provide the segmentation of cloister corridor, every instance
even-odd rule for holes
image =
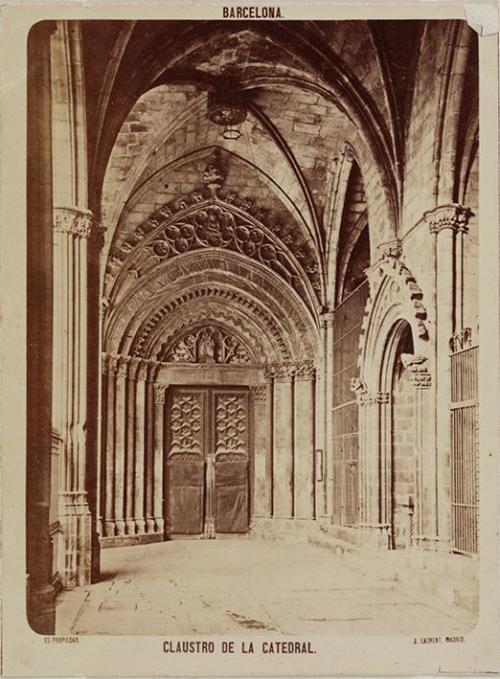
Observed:
[[[474,624],[464,611],[444,607],[438,600],[419,597],[395,577],[394,572],[385,566],[375,567],[373,559],[338,554],[330,549],[300,542],[275,541],[247,538],[230,538],[213,540],[187,539],[139,546],[102,550],[102,576],[100,582],[63,592],[57,607],[57,634],[178,635],[195,635],[281,634],[285,635],[354,634],[459,635],[470,629]]]

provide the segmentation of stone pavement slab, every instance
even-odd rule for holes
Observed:
[[[408,634],[442,635],[465,632],[471,626],[456,614],[440,610],[439,605],[418,600],[407,591],[402,583],[370,571],[366,564],[361,568],[349,558],[312,545],[254,540],[174,540],[169,542],[104,550],[102,554],[102,578],[100,582],[62,595],[58,608],[58,633],[87,634],[187,635],[192,634],[261,634],[273,632],[283,634]]]

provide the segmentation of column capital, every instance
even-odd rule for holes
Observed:
[[[334,312],[329,310],[327,311],[323,311],[320,316],[321,322],[321,326],[324,328],[330,328],[333,326],[334,316]]]
[[[466,232],[468,228],[468,222],[472,212],[470,208],[457,204],[450,203],[437,207],[424,213],[424,218],[429,227],[431,233],[438,233],[444,229],[451,229],[455,232],[459,231]]]
[[[410,374],[410,381],[414,386],[422,388],[427,388],[431,386],[431,376],[426,365],[428,360],[427,357],[403,353],[401,356],[401,361]]]
[[[120,356],[116,358],[117,362],[117,369],[116,371],[117,377],[127,377],[128,368],[130,357],[124,357]]]
[[[267,378],[273,378],[276,380],[287,381],[291,381],[295,373],[296,368],[293,363],[274,363],[267,366],[265,372]]]
[[[116,375],[117,369],[118,357],[107,354],[103,354],[102,366],[103,374],[108,375],[106,374]]]
[[[297,363],[295,366],[295,371],[294,373],[295,379],[308,380],[313,380],[316,375],[316,367],[314,361],[309,359],[307,359]]]
[[[401,257],[403,250],[402,245],[402,241],[399,239],[393,239],[393,240],[380,244],[377,248],[377,252],[379,256],[379,259],[392,259],[390,258],[398,259]]]
[[[55,232],[66,233],[78,237],[88,239],[92,230],[93,215],[91,211],[83,208],[68,206],[56,206],[54,209],[54,220],[53,224]]]
[[[154,399],[155,405],[163,405],[165,402],[165,397],[166,385],[155,383],[154,386]]]
[[[470,327],[466,327],[454,333],[450,338],[449,342],[450,352],[456,352],[468,348],[472,346],[472,330]]]
[[[252,398],[254,402],[265,402],[266,398],[266,385],[250,385],[250,393]]]

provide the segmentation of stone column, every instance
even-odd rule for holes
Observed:
[[[321,516],[326,516],[331,518],[333,515],[333,494],[334,482],[333,475],[334,471],[333,456],[333,392],[334,388],[333,381],[333,322],[334,316],[333,312],[327,312],[322,315],[322,326],[324,337],[324,398],[324,420],[322,491],[323,499],[322,506],[318,506],[318,510]]]
[[[154,454],[153,458],[154,470],[153,474],[154,480],[154,494],[153,498],[154,516],[156,527],[156,532],[168,534],[168,526],[165,526],[163,477],[164,461],[164,421],[165,395],[166,385],[154,384]]]
[[[51,73],[50,37],[55,27],[54,22],[44,21],[33,25],[28,35],[27,104],[27,221],[26,244],[28,275],[26,280],[27,290],[27,382],[26,501],[27,505],[26,542],[26,555],[28,598],[28,618],[33,629],[40,634],[54,633],[53,580],[58,564],[54,564],[49,527],[53,519],[51,514],[52,494],[58,495],[58,487],[51,488],[51,462],[56,456],[51,454],[53,432],[57,437],[57,460],[61,462],[64,454],[61,434],[52,423],[51,398],[53,367],[52,335],[53,278],[52,274],[53,198]]]
[[[267,385],[253,385],[250,389],[253,405],[254,439],[254,462],[253,469],[254,473],[253,488],[253,494],[254,498],[253,502],[254,516],[258,518],[270,516],[270,484],[271,480],[269,477],[269,437],[268,430],[269,422],[267,394],[268,389]]]
[[[125,535],[125,526],[126,526],[124,513],[125,507],[125,466],[126,444],[126,399],[127,391],[126,386],[128,367],[128,358],[123,357],[119,357],[116,380],[115,409],[115,444],[114,475],[114,513],[115,519],[116,535],[121,537]]]
[[[124,426],[126,439],[125,450],[124,478],[125,522],[125,531],[127,535],[135,535],[136,531],[135,512],[134,508],[135,474],[136,440],[135,442],[136,426],[136,378],[138,367],[138,359],[134,358],[130,358],[128,362],[127,378],[126,383],[126,407],[124,415]]]
[[[315,518],[315,378],[316,373],[314,363],[310,359],[297,364],[295,373],[294,420],[294,499],[295,517],[303,519]]]
[[[54,213],[54,288],[57,292],[54,307],[54,344],[57,350],[54,354],[53,371],[54,380],[53,397],[53,420],[58,423],[64,453],[60,479],[59,510],[60,521],[65,537],[66,548],[65,569],[62,578],[63,585],[67,588],[90,582],[91,544],[91,520],[86,489],[87,349],[87,240],[90,234],[92,217],[89,211],[72,207],[56,207]]]
[[[146,531],[148,534],[156,532],[156,528],[154,516],[154,412],[154,391],[153,387],[154,377],[157,368],[156,365],[149,364],[147,368],[147,380],[145,386],[146,403],[145,424],[145,469],[144,473],[145,479],[145,505]]]
[[[457,298],[461,300],[463,293],[460,289],[460,281],[457,281],[456,260],[456,234],[465,232],[470,214],[469,209],[457,204],[446,204],[423,214],[435,241],[433,246],[435,279],[435,353],[434,358],[436,379],[434,392],[436,419],[436,475],[437,479],[436,516],[436,527],[440,545],[443,550],[449,550],[450,530],[450,505],[449,501],[450,489],[449,457],[450,453],[450,411],[449,406],[451,397],[449,345],[450,338],[456,330]]]
[[[134,501],[135,521],[137,533],[142,534],[146,531],[144,492],[145,486],[145,472],[146,434],[145,430],[146,420],[146,381],[148,369],[148,365],[143,363],[139,367],[137,373],[135,410],[136,414],[135,423],[136,428],[135,435],[135,477],[134,481],[135,489]]]
[[[293,471],[294,455],[294,411],[293,402],[294,386],[293,381],[294,367],[286,364],[276,364],[274,371],[274,404],[273,439],[274,447],[273,462],[274,468],[273,472],[274,488],[274,517],[279,518],[290,518],[294,516]]]
[[[104,360],[105,374],[107,378],[106,385],[106,410],[105,433],[104,472],[104,481],[103,485],[104,495],[104,505],[103,528],[105,537],[113,537],[115,533],[114,510],[114,482],[115,472],[114,468],[115,436],[115,397],[116,381],[117,361],[116,357],[106,356]]]

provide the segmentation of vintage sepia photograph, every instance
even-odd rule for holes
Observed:
[[[479,370],[481,356],[479,151],[480,41],[477,30],[460,18],[328,18],[288,20],[285,8],[257,16],[219,6],[212,18],[148,18],[146,12],[106,18],[46,18],[31,25],[26,46],[26,153],[26,446],[15,453],[25,460],[25,558],[26,625],[40,638],[85,646],[87,639],[158,637],[162,657],[197,655],[198,664],[238,636],[238,653],[292,657],[318,654],[318,639],[367,638],[381,647],[394,636],[416,647],[464,648],[480,617],[481,517]]]

